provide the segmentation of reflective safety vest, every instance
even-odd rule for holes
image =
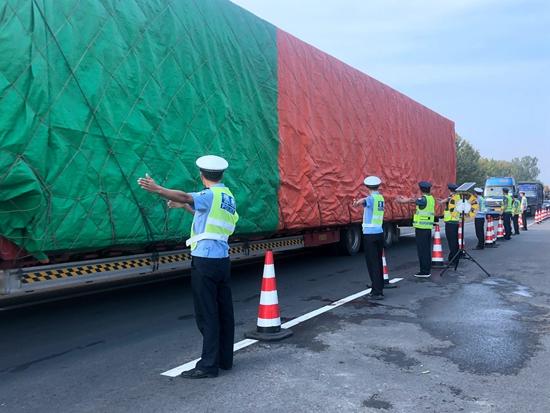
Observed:
[[[382,229],[384,214],[384,208],[385,204],[384,197],[380,194],[372,194],[371,196],[373,200],[373,205],[372,216],[370,222],[366,222],[365,215],[362,224],[363,229],[368,228],[379,228],[381,231]]]
[[[486,202],[484,197],[480,195],[477,196],[478,210],[476,214],[476,217],[485,217],[486,213]]]
[[[521,199],[521,205],[522,211],[526,211],[528,207],[528,201],[526,196],[523,196]]]
[[[519,199],[514,199],[513,202],[513,215],[517,215],[521,214],[522,210],[521,207],[521,203]]]
[[[235,198],[231,192],[227,187],[210,187],[213,194],[213,199],[211,207],[207,217],[204,232],[197,234],[194,231],[194,219],[191,229],[191,236],[186,242],[187,246],[191,245],[191,251],[197,247],[197,243],[202,240],[214,240],[227,242],[229,237],[233,234],[237,222],[239,218],[236,208]]]
[[[444,212],[444,221],[447,222],[458,222],[460,217],[460,213],[456,210],[456,205],[458,201],[460,201],[461,198],[459,194],[453,194],[447,202],[446,204],[446,208]]]
[[[507,213],[512,213],[513,211],[513,200],[512,196],[508,195],[505,195],[503,201],[503,211]]]
[[[425,209],[420,209],[418,205],[417,205],[415,214],[413,220],[413,227],[420,229],[432,229],[435,219],[435,198],[431,195],[424,195],[427,202]]]

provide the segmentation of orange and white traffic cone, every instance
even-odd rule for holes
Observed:
[[[434,232],[432,252],[432,268],[444,268],[444,261],[442,245],[441,239],[440,228],[439,224],[434,224]]]
[[[389,274],[389,272],[385,256],[385,250],[383,250],[382,258],[383,268],[383,273],[384,289],[391,288],[397,288],[397,285],[393,284],[390,283]]]
[[[289,329],[281,329],[281,323],[276,284],[274,263],[272,250],[266,252],[263,274],[257,324],[257,330],[245,334],[245,337],[262,341],[277,341],[289,337],[294,333]]]
[[[497,233],[497,238],[504,238],[504,229],[502,217],[499,218]]]
[[[538,208],[535,212],[535,214],[534,219],[535,223],[539,223],[539,211]]]
[[[494,231],[494,226],[492,217],[490,215],[488,216],[487,217],[487,229],[485,237],[485,247],[489,247],[490,248],[495,246]]]

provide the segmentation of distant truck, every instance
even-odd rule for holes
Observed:
[[[485,183],[485,190],[484,192],[488,214],[493,216],[500,215],[502,211],[503,197],[503,189],[508,187],[510,195],[517,193],[517,188],[515,180],[513,177],[489,177]]]
[[[542,207],[544,200],[544,188],[543,184],[539,182],[518,182],[518,192],[525,192],[528,202],[527,215],[534,215],[534,212]]]

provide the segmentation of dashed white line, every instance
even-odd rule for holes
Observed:
[[[341,306],[349,302],[366,295],[371,292],[371,289],[369,288],[331,303],[325,306],[298,317],[282,324],[281,328],[287,329]],[[169,377],[178,377],[182,372],[192,370],[200,359],[199,358],[162,373],[161,375]],[[258,340],[246,339],[234,344],[234,353],[258,342]],[[392,278],[389,282],[393,284],[403,280],[403,278]]]

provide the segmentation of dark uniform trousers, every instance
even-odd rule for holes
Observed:
[[[507,240],[511,239],[511,224],[512,214],[509,212],[504,212],[503,215],[503,224],[505,232],[504,235],[504,239],[508,239]]]
[[[485,223],[485,218],[475,218],[475,228],[476,236],[478,240],[478,242],[477,246],[481,248],[482,247],[484,247],[485,241],[485,227],[484,229]]]
[[[525,211],[522,212],[523,229],[524,230],[526,231],[527,229],[527,212]]]
[[[520,233],[519,224],[519,215],[513,215],[512,219],[514,230],[514,234],[516,234],[516,235]]]
[[[226,369],[232,368],[233,358],[234,328],[234,318],[232,296],[230,285],[230,270],[231,264],[229,258],[212,258],[192,257],[192,265],[191,278],[195,312],[197,326],[203,337],[203,343],[201,359],[197,364],[197,368],[208,372],[217,373],[219,367]]]
[[[432,233],[431,229],[423,229],[415,228],[415,233],[417,249],[418,256],[420,267],[420,273],[425,274],[431,274],[431,247]]]
[[[445,222],[445,233],[448,244],[449,250],[448,260],[450,263],[452,259],[456,257],[459,249],[458,236],[459,223],[456,221]]]
[[[383,264],[382,260],[383,250],[383,233],[378,234],[367,234],[363,235],[363,242],[367,266],[372,286],[372,294],[377,295],[382,295],[384,282],[383,277]]]

